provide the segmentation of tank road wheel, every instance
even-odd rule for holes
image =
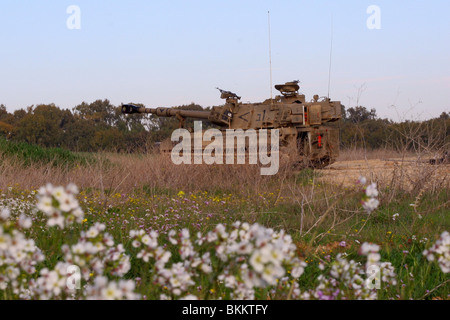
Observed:
[[[335,161],[329,154],[324,154],[319,159],[315,153],[311,152],[309,140],[307,134],[302,135],[304,136],[300,136],[297,140],[297,144],[298,154],[300,160],[297,163],[297,168],[301,169],[306,168],[318,169],[322,169],[329,165]]]
[[[296,163],[296,168],[300,170],[305,168],[312,167],[312,165],[310,157],[311,154],[307,135],[300,135],[300,133],[297,139],[297,148],[298,156],[299,160]]]
[[[327,166],[332,163],[330,157],[327,156],[320,159],[313,161],[311,161],[312,167],[312,168],[317,169],[322,169],[326,167]]]

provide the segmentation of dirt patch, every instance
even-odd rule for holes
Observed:
[[[450,174],[450,164],[431,165],[425,160],[419,160],[413,157],[405,159],[392,159],[386,160],[378,159],[362,160],[338,161],[324,169],[318,170],[320,174],[319,180],[325,182],[345,187],[350,187],[355,186],[360,176],[366,177],[368,181],[372,181],[376,182],[380,185],[393,185],[391,184],[401,185],[409,189],[425,187],[425,185],[436,185],[436,183],[444,184],[447,188]]]

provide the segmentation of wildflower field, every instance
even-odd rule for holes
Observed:
[[[415,180],[396,166],[391,176],[409,183],[393,183],[375,175],[363,175],[350,186],[321,179],[321,171],[305,170],[294,172],[285,167],[274,177],[261,177],[258,169],[239,166],[175,166],[159,156],[123,156],[106,154],[86,163],[68,167],[42,164],[19,166],[5,160],[0,166],[0,299],[138,299],[155,300],[204,299],[302,300],[375,299],[429,299],[448,300],[450,296],[450,203],[448,175],[433,175],[435,167],[417,164]]]

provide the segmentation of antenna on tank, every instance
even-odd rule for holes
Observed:
[[[268,11],[268,27],[269,45],[269,58],[270,76],[270,91],[271,105],[273,105],[273,95],[272,90],[273,85],[272,80],[272,66],[271,47],[271,40],[270,21],[270,11]]]
[[[329,99],[330,95],[330,89],[331,75],[332,57],[333,39],[333,15],[331,18],[331,40],[330,51],[329,68],[328,86],[328,92],[327,96]]]

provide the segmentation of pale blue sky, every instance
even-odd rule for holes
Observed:
[[[267,10],[270,10],[271,24],[273,84],[299,79],[302,92],[310,99],[314,94],[327,95],[331,26],[333,19],[333,49],[330,98],[340,101],[348,107],[355,106],[358,96],[360,105],[376,109],[379,116],[395,119],[428,119],[450,109],[450,1],[384,0],[301,1],[211,0],[207,1],[81,0],[48,0],[44,1],[0,0],[0,102],[6,105],[9,111],[42,103],[54,103],[62,108],[71,108],[84,101],[88,102],[106,98],[116,105],[133,101],[144,103],[149,107],[172,106],[193,102],[206,106],[223,104],[216,86],[236,92],[245,101],[262,101],[270,96]],[[69,30],[65,24],[69,16],[66,12],[68,5],[77,5],[81,10],[81,30]],[[381,10],[381,30],[368,30],[366,23],[370,15],[366,11],[369,5],[377,5]]]

